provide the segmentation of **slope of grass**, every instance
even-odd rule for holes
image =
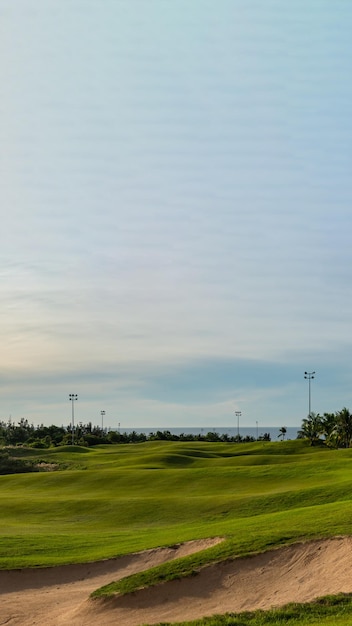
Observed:
[[[53,472],[0,476],[1,515],[0,520],[0,568],[53,565],[101,559],[178,542],[220,535],[227,537],[227,541],[179,566],[184,571],[213,560],[265,549],[274,545],[310,537],[319,537],[350,533],[352,450],[331,450],[309,447],[304,441],[241,444],[156,441],[139,444],[103,446],[92,449],[66,447],[46,450],[15,450],[18,456],[57,464],[67,469]]]

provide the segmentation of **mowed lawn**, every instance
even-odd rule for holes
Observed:
[[[301,539],[351,534],[352,494],[352,450],[333,450],[311,447],[303,441],[242,444],[156,441],[137,444],[102,446],[90,449],[71,447],[42,450],[18,450],[17,455],[57,464],[64,469],[35,473],[0,476],[1,515],[0,520],[0,568],[53,565],[102,559],[141,550],[205,537],[224,536],[228,540],[207,551],[207,558],[211,560],[237,554],[244,554]]]

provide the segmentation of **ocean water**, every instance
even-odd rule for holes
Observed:
[[[114,430],[118,430],[122,433],[124,432],[129,433],[133,431],[146,434],[155,433],[158,431],[168,431],[172,434],[178,435],[182,434],[205,435],[209,432],[215,432],[221,435],[226,434],[230,437],[235,437],[238,433],[243,437],[250,436],[255,438],[259,437],[265,433],[269,433],[272,441],[279,440],[280,426],[261,426],[255,427],[239,426],[239,432],[237,426],[209,427],[210,426],[198,427],[162,427],[148,427],[144,428],[136,427],[124,427],[121,423],[119,428]],[[300,427],[287,427],[285,438],[292,440],[297,438],[297,434]]]

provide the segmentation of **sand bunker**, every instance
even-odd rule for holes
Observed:
[[[133,626],[195,619],[208,615],[279,606],[293,601],[306,602],[323,595],[352,591],[352,537],[305,543],[278,549],[248,558],[238,559],[208,566],[197,575],[185,580],[178,580],[108,601],[90,600],[88,595],[96,588],[130,574],[211,546],[218,540],[195,541],[170,548],[157,549],[96,563],[35,570],[0,571],[0,590],[1,596],[0,625],[19,626],[94,626],[98,623],[104,626]]]

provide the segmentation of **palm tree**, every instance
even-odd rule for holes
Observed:
[[[337,419],[335,413],[326,413],[326,411],[321,419],[322,433],[325,437],[325,441],[328,446],[332,447],[336,447],[337,443],[338,436],[337,429]]]
[[[307,418],[303,419],[300,431],[298,433],[298,438],[305,438],[309,440],[311,446],[315,445],[319,440],[319,436],[322,432],[322,419],[320,415],[313,412],[311,412]]]
[[[283,426],[279,429],[279,433],[278,437],[280,438],[281,436],[283,441],[284,441],[287,431],[287,428]]]
[[[345,406],[342,410],[336,413],[336,419],[337,431],[339,438],[343,445],[343,446],[347,448],[351,446],[352,438],[352,415],[348,409]]]

